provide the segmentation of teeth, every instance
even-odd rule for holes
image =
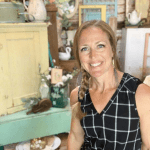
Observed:
[[[102,63],[98,63],[94,64],[90,64],[91,66],[95,67],[101,64]]]

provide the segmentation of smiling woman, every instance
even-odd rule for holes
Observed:
[[[81,86],[77,87],[71,92],[70,99],[71,104],[75,104],[72,107],[72,119],[71,128],[68,139],[68,150],[95,150],[99,149],[108,150],[142,150],[146,150],[150,148],[150,145],[148,141],[150,141],[150,130],[148,127],[150,124],[149,118],[150,118],[149,108],[150,100],[150,87],[144,84],[137,78],[127,73],[121,72],[118,68],[118,63],[116,53],[116,39],[114,33],[109,25],[103,21],[92,20],[83,23],[78,29],[75,36],[74,41],[74,51],[82,72],[82,77]]]

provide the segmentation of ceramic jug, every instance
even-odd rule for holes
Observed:
[[[136,10],[135,10],[133,11],[131,12],[133,13],[129,13],[127,17],[128,18],[128,22],[132,25],[135,25],[139,23],[141,19],[141,14],[140,12],[139,17]]]
[[[29,0],[29,4],[27,8],[27,5],[26,7],[25,0],[23,0],[24,6],[28,13],[34,16],[34,18],[31,16],[29,16],[29,20],[35,22],[44,22],[46,20],[47,16],[47,14],[44,2],[42,1],[44,0]],[[35,21],[34,19],[35,17]]]

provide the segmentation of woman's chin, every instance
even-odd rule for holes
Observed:
[[[102,75],[101,71],[94,71],[96,72],[91,72],[90,75],[95,78],[97,78],[101,76]]]

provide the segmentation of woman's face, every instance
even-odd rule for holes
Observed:
[[[111,45],[110,44],[107,34],[100,29],[101,28],[94,27],[90,27],[88,28],[83,30],[79,39],[79,46],[78,44],[79,52],[79,57],[81,64],[82,67],[92,76],[97,78],[106,73],[110,73],[108,72],[113,69],[112,60],[113,54]]]

